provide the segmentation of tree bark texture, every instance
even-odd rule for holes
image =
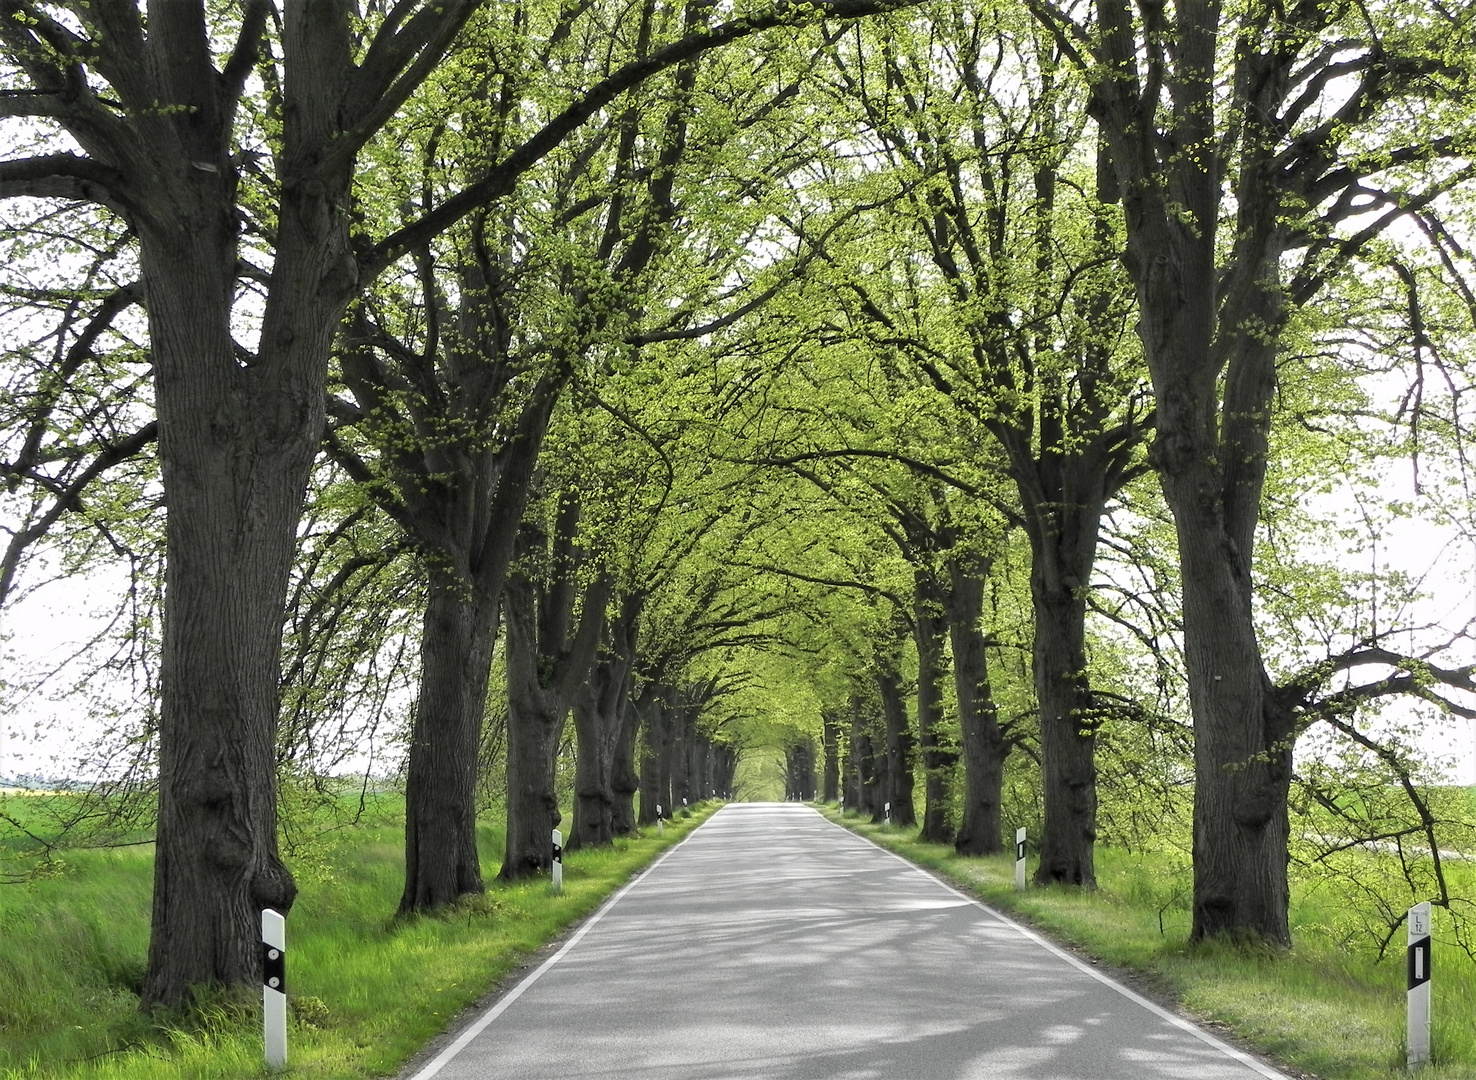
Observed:
[[[953,828],[950,820],[951,780],[957,756],[951,747],[945,746],[940,728],[943,720],[943,686],[947,665],[945,650],[947,627],[945,616],[945,590],[931,569],[916,567],[915,572],[914,634],[918,655],[917,729],[924,774],[924,813],[920,838],[931,842],[950,843],[953,839]]]
[[[569,850],[611,844],[615,834],[615,768],[616,746],[622,731],[625,673],[607,660],[596,664],[588,683],[577,692],[573,701],[573,713],[577,738],[573,819],[565,847]]]
[[[532,591],[509,582],[506,599],[508,710],[507,730],[506,843],[500,878],[511,881],[550,869],[552,856],[551,830],[558,826],[562,818],[555,794],[555,756],[568,703],[540,679],[537,633],[532,624],[536,614]]]
[[[657,821],[657,806],[661,807],[661,813],[669,816],[671,809],[669,772],[664,763],[669,760],[668,692],[659,684],[650,681],[643,690],[635,704],[643,730],[640,772],[640,796],[639,824],[652,825]]]
[[[627,699],[621,711],[620,731],[616,741],[612,770],[612,831],[616,836],[632,835],[636,829],[635,795],[640,789],[641,777],[636,765],[637,741],[640,717],[634,703]]]
[[[1095,722],[1085,668],[1084,625],[1084,592],[1079,586],[1066,591],[1051,588],[1045,576],[1042,557],[1036,556],[1032,570],[1032,598],[1035,633],[1033,661],[1035,687],[1040,709],[1044,813],[1040,862],[1035,875],[1037,884],[1060,883],[1086,887],[1095,887],[1094,848],[1096,820]]]
[[[593,665],[611,589],[610,577],[602,574],[584,590],[578,623],[575,629],[576,571],[583,556],[574,545],[580,510],[576,497],[568,495],[561,499],[551,543],[536,526],[525,524],[520,546],[530,559],[541,554],[547,561],[546,573],[538,581],[521,571],[508,578],[505,605],[508,667],[507,803],[506,849],[499,877],[510,881],[549,869],[552,857],[552,831],[561,820],[554,788],[555,760],[561,728],[580,685],[587,679]]]
[[[1127,229],[1126,263],[1137,293],[1142,341],[1156,399],[1157,433],[1150,457],[1176,524],[1183,594],[1185,660],[1195,732],[1194,892],[1192,938],[1235,935],[1289,945],[1287,851],[1292,724],[1271,691],[1252,616],[1253,546],[1264,478],[1278,336],[1286,320],[1278,271],[1287,240],[1287,201],[1278,185],[1320,175],[1319,147],[1299,171],[1278,164],[1276,123],[1296,49],[1242,51],[1234,85],[1246,92],[1235,186],[1237,220],[1226,266],[1215,264],[1225,162],[1217,152],[1215,60],[1223,19],[1216,4],[1196,3],[1181,12],[1175,28],[1176,63],[1171,72],[1174,108],[1170,117],[1147,119],[1138,105],[1132,55],[1137,46],[1132,11],[1120,0],[1102,4],[1103,60],[1113,73],[1092,102],[1122,190]],[[1160,146],[1203,146],[1205,151],[1160,160]],[[1295,17],[1321,16],[1310,5]]]
[[[734,781],[738,758],[738,751],[729,745],[718,743],[714,748],[715,769],[714,782],[719,798],[730,799],[735,798]]]
[[[634,738],[634,730],[626,718],[634,712],[630,699],[630,674],[640,607],[638,599],[628,594],[622,601],[619,613],[607,623],[605,645],[586,682],[575,691],[573,707],[577,737],[574,818],[565,847],[569,849],[612,844],[615,835],[633,830],[633,809],[629,804],[629,793],[634,791],[639,778],[630,779],[632,749],[621,752],[621,741]],[[628,788],[625,807],[621,808],[618,788],[623,780]]]
[[[900,674],[893,668],[887,667],[877,671],[875,676],[885,721],[886,745],[886,792],[883,801],[891,804],[891,821],[896,825],[911,826],[917,824],[914,804],[913,739],[904,700]]]
[[[151,54],[122,58],[138,81],[122,88],[134,130],[82,136],[84,148],[121,171],[120,188],[140,240],[158,418],[160,459],[167,506],[167,558],[159,733],[159,803],[150,945],[143,1000],[175,1005],[201,984],[252,985],[260,979],[259,913],[265,907],[288,911],[296,888],[277,851],[275,753],[282,615],[304,493],[323,430],[326,368],[334,331],[357,282],[346,216],[352,162],[324,159],[344,117],[328,104],[340,100],[350,68],[346,38],[294,11],[286,14],[293,109],[285,117],[278,232],[257,357],[249,365],[239,361],[230,327],[237,265],[236,167],[231,158],[234,104],[210,59],[203,9],[180,3],[151,7],[147,43],[119,32],[105,47]]]
[[[1009,747],[1000,728],[989,677],[985,635],[981,626],[984,590],[989,568],[961,555],[949,561],[950,586],[947,611],[963,756],[965,789],[960,824],[954,841],[956,850],[962,855],[990,855],[1003,851],[1001,811],[1004,767]]]
[[[497,626],[497,600],[471,595],[465,581],[452,574],[433,572],[429,584],[421,644],[422,672],[409,751],[406,790],[405,881],[399,908],[401,914],[439,909],[462,896],[483,892],[476,832],[476,797],[478,752]]]
[[[869,739],[863,744],[865,733],[863,729],[861,705],[858,695],[852,693],[847,704],[849,735],[847,740],[849,755],[844,777],[845,804],[857,813],[870,813],[871,807],[867,782],[871,772]]]
[[[825,802],[835,802],[840,796],[841,729],[840,718],[833,712],[828,710],[822,713],[822,728],[824,753],[825,757],[821,799]]]

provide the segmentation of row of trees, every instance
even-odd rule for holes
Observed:
[[[578,740],[571,846],[606,843],[664,806],[734,788],[743,747],[786,753],[787,794],[838,796],[911,824],[919,787],[922,834],[975,854],[999,850],[1012,759],[1039,765],[1042,881],[1094,885],[1101,732],[1144,750],[1167,786],[1192,741],[1194,937],[1234,933],[1286,944],[1293,745],[1317,723],[1338,730],[1404,779],[1431,849],[1440,847],[1409,760],[1358,722],[1365,703],[1401,693],[1469,715],[1459,696],[1476,689],[1455,637],[1375,615],[1292,645],[1344,608],[1299,586],[1296,551],[1262,555],[1267,528],[1296,532],[1294,504],[1349,462],[1412,451],[1430,474],[1459,478],[1472,303],[1461,236],[1472,177],[1472,15],[1406,3],[1074,4],[849,0],[721,15],[711,4],[285,4],[251,0],[226,17],[193,3],[14,3],[0,24],[8,81],[0,108],[22,151],[0,164],[0,195],[16,200],[6,290],[17,331],[5,465],[17,518],[0,576],[0,603],[32,581],[48,549],[82,569],[117,556],[133,571],[118,662],[160,695],[140,746],[158,787],[155,916],[145,999],[176,1003],[200,983],[253,981],[256,912],[290,906],[296,887],[278,852],[277,784],[351,760],[405,707],[406,913],[435,910],[483,887],[474,827],[489,760],[506,767],[506,878],[547,868],[559,735],[571,715]],[[1390,417],[1372,415],[1395,382],[1409,390]]]

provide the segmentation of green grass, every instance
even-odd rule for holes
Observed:
[[[546,879],[508,886],[490,880],[487,893],[439,917],[393,920],[402,884],[402,826],[391,804],[358,826],[328,834],[293,862],[302,889],[288,921],[290,982],[295,1010],[289,1034],[290,1076],[328,1080],[391,1075],[450,1020],[569,924],[589,913],[663,849],[680,840],[712,812],[711,804],[667,824],[663,838],[650,829],[609,849],[577,852],[565,857],[565,893],[553,896]],[[0,890],[0,1079],[38,1078],[178,1079],[264,1076],[258,1011],[234,998],[209,1001],[189,1016],[141,1014],[136,989],[145,970],[153,849],[142,847],[67,852],[49,876]],[[478,831],[484,872],[494,875],[502,850],[501,830],[485,825]]]
[[[1160,858],[1097,847],[1098,890],[1089,894],[1060,887],[1014,891],[1012,854],[981,858],[958,857],[950,847],[919,842],[914,832],[889,829],[848,813],[841,823],[1065,944],[1137,976],[1137,986],[1212,1023],[1218,1032],[1283,1063],[1290,1073],[1334,1080],[1387,1080],[1404,1075],[1405,978],[1402,931],[1389,958],[1380,963],[1367,953],[1334,939],[1324,928],[1337,924],[1329,908],[1337,899],[1320,892],[1294,893],[1292,915],[1294,947],[1290,954],[1218,944],[1188,947],[1190,913],[1181,868],[1164,865]],[[1476,964],[1456,946],[1437,941],[1435,955],[1433,1063],[1419,1074],[1433,1080],[1476,1079]],[[1461,885],[1468,890],[1476,883],[1467,869]],[[821,807],[834,820],[839,820],[834,807]]]

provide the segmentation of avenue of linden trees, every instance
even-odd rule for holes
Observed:
[[[1150,1078],[1476,1076],[1476,6],[1438,0],[2,0],[0,51],[0,1078],[508,1076]]]

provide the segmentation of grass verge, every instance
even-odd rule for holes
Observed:
[[[1383,962],[1345,947],[1317,929],[1328,924],[1324,895],[1294,895],[1292,916],[1294,947],[1290,954],[1220,943],[1188,946],[1188,903],[1165,905],[1158,881],[1165,873],[1152,856],[1097,847],[1098,890],[1087,894],[1062,887],[1013,889],[1013,854],[980,858],[959,856],[948,846],[921,842],[912,831],[871,824],[867,819],[821,806],[829,818],[921,866],[1069,948],[1132,974],[1137,988],[1200,1019],[1211,1030],[1279,1062],[1290,1075],[1328,1080],[1389,1080],[1405,1076],[1405,974],[1402,948]],[[1457,947],[1437,945],[1435,956],[1433,1062],[1418,1074],[1429,1080],[1476,1079],[1476,964]]]
[[[289,1077],[333,1080],[391,1075],[454,1017],[553,937],[590,912],[665,849],[679,841],[717,808],[708,803],[669,823],[662,837],[650,828],[609,848],[566,855],[563,895],[553,895],[546,879],[510,885],[490,880],[487,893],[434,918],[391,919],[403,884],[402,818],[388,799],[370,818],[323,841],[303,863],[293,865],[302,891],[288,921],[292,1015],[289,1030]],[[141,1014],[137,995],[146,957],[153,848],[140,847],[68,852],[50,876],[0,890],[0,1079],[195,1080],[264,1076],[258,1004],[249,999],[209,1000],[186,1016]],[[495,874],[504,841],[500,829],[483,824],[478,833],[483,865]]]

